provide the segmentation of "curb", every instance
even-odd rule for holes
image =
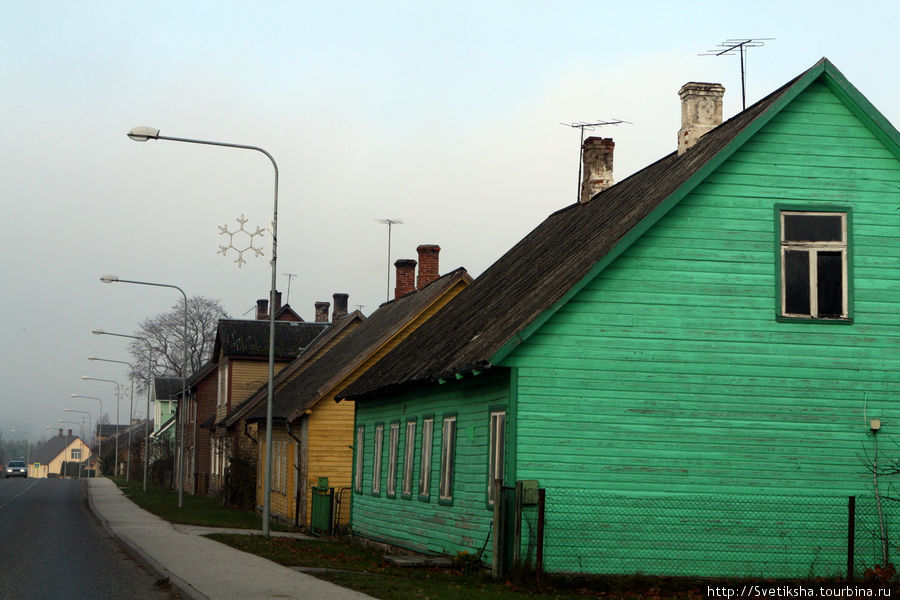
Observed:
[[[186,598],[194,600],[210,600],[209,597],[194,588],[190,584],[171,573],[126,536],[118,534],[109,524],[106,518],[101,515],[94,505],[91,490],[90,480],[86,480],[85,485],[88,504],[92,513],[112,538],[118,542],[129,555],[144,566],[149,572],[158,578],[168,582],[172,590]]]

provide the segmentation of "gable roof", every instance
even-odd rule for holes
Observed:
[[[48,464],[61,453],[71,444],[80,439],[80,436],[61,436],[57,435],[49,439],[46,443],[32,451],[29,459],[31,463]]]
[[[218,359],[220,352],[226,356],[248,358],[262,358],[268,356],[270,324],[269,320],[241,320],[223,319],[219,321],[213,354],[214,360]],[[275,358],[281,360],[290,360],[296,357],[301,349],[309,345],[331,323],[318,323],[275,321]]]
[[[367,360],[375,352],[394,337],[404,327],[424,312],[461,281],[468,285],[472,280],[464,268],[459,268],[440,277],[423,288],[382,304],[367,320],[341,340],[326,354],[321,357],[308,369],[289,382],[276,394],[273,404],[273,417],[292,420],[312,406],[325,394]],[[265,419],[265,406],[261,406],[252,414],[251,419]]]
[[[292,378],[297,371],[319,357],[318,352],[333,340],[342,332],[353,325],[366,320],[365,315],[359,311],[353,311],[328,328],[293,361],[276,374],[273,383],[273,387],[276,396],[284,382]],[[230,427],[257,407],[259,403],[268,400],[268,381],[255,392],[233,409],[219,424]]]
[[[816,65],[700,138],[694,146],[681,155],[674,152],[602,192],[585,204],[577,203],[555,212],[499,259],[440,312],[348,388],[340,393],[337,398],[363,399],[385,391],[496,366],[505,357],[695,187],[796,96],[820,78],[845,101],[881,140],[898,152],[900,137],[890,123],[856,90],[828,60],[823,58]]]

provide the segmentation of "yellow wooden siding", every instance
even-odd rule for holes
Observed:
[[[354,405],[348,402],[334,403],[333,394],[318,403],[309,415],[307,463],[308,467],[307,514],[311,514],[311,488],[317,484],[318,478],[327,476],[329,484],[337,492],[341,488],[350,486],[352,473]],[[346,514],[339,524],[346,524]]]
[[[296,441],[288,435],[285,428],[278,424],[274,424],[272,433],[273,453],[272,489],[270,497],[270,516],[285,521],[293,522],[295,514],[296,465]],[[265,452],[266,445],[263,438],[259,444],[257,475],[257,505],[262,506],[264,499],[263,488]],[[281,486],[281,476],[276,472],[279,468],[283,469],[284,482]],[[260,429],[264,437],[264,430]]]

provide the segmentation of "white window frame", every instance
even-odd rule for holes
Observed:
[[[489,429],[488,464],[488,504],[493,506],[494,502],[494,482],[498,479],[502,481],[504,476],[505,446],[506,410],[497,410],[490,413]]]
[[[453,497],[453,473],[455,460],[456,432],[456,416],[444,416],[442,424],[441,455],[439,493],[439,501],[451,501]]]
[[[365,426],[357,426],[355,449],[355,454],[354,490],[358,493],[362,493],[363,481],[363,458],[365,430]]]
[[[71,448],[70,456],[70,460],[81,460],[81,448]]]
[[[399,422],[395,422],[390,424],[389,449],[389,455],[387,485],[386,492],[388,497],[396,497],[396,484],[399,442]]]
[[[415,449],[416,427],[417,424],[415,420],[408,420],[406,423],[406,433],[404,453],[404,457],[403,476],[401,492],[403,497],[410,498],[412,494],[412,478],[414,465]]]
[[[847,212],[821,211],[782,210],[779,215],[780,239],[780,272],[781,282],[780,315],[788,318],[837,320],[849,318],[848,254],[848,229]],[[842,261],[842,308],[840,317],[819,317],[818,302],[818,289],[817,256],[819,251],[826,252],[840,252]],[[791,215],[814,216],[829,216],[841,218],[842,241],[789,241],[785,239],[785,217]],[[789,252],[808,252],[809,274],[810,314],[787,313],[787,279],[785,254]]]
[[[418,495],[420,500],[428,500],[430,496],[430,491],[432,464],[432,457],[434,417],[423,418],[423,425],[421,443]]]
[[[373,462],[372,489],[373,494],[380,494],[380,489],[382,465],[383,436],[384,432],[384,425],[378,424],[375,428]]]

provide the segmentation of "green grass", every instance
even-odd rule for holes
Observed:
[[[172,523],[214,527],[250,529],[260,530],[261,526],[261,518],[258,514],[247,512],[224,506],[216,499],[184,493],[182,509],[177,507],[177,492],[166,488],[148,485],[146,493],[142,489],[142,481],[126,481],[120,477],[109,477],[121,489],[124,494],[140,507]],[[274,522],[270,526],[272,530],[289,530],[293,529]]]

